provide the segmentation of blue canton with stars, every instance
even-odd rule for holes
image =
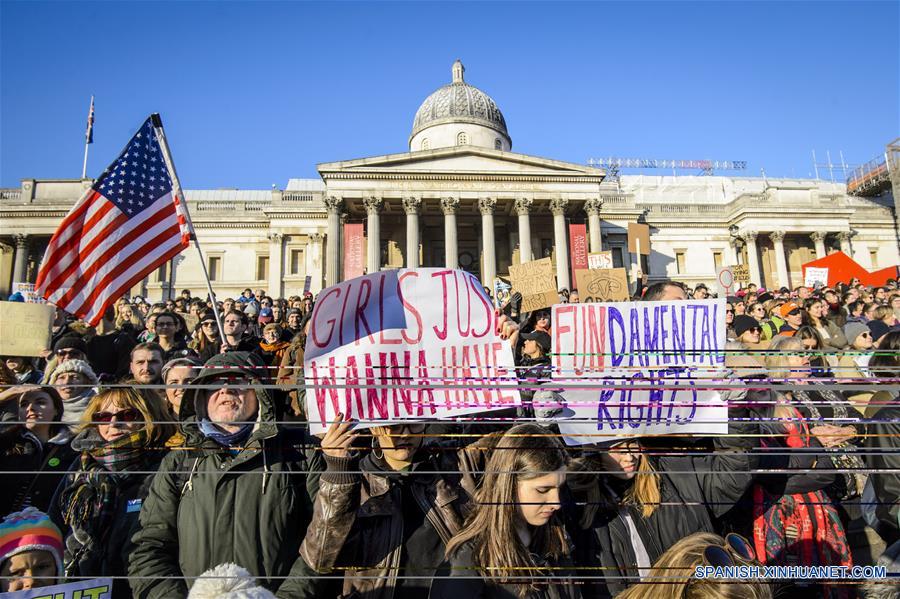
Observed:
[[[132,217],[139,214],[161,197],[171,191],[172,186],[150,118],[148,118],[128,144],[115,162],[108,167],[94,184],[93,188],[110,201],[126,215]]]

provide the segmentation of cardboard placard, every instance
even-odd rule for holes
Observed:
[[[519,264],[510,265],[510,277],[513,290],[522,294],[522,301],[521,312],[528,312],[551,306],[559,301],[559,297],[551,258],[550,257]]]
[[[588,269],[609,269],[614,268],[612,255],[612,251],[602,251],[600,252],[593,252],[588,255]]]
[[[575,272],[577,286],[581,302],[589,303],[596,302],[621,301],[630,299],[626,271],[623,267],[612,269],[598,269],[580,270]]]
[[[735,283],[750,283],[750,275],[749,266],[741,264],[742,265],[733,265],[729,267],[731,270],[733,278]]]
[[[628,223],[628,249],[630,253],[638,253],[638,239],[640,243],[640,254],[645,255],[650,255],[650,230],[649,225],[637,223]]]
[[[828,280],[829,268],[825,267],[808,267],[805,269],[804,280],[804,286],[809,287],[824,286],[828,286]]]
[[[34,303],[8,302],[2,301],[0,307],[0,355],[11,356],[40,356],[44,350],[50,349],[52,333],[51,329],[56,309],[51,305]]]
[[[436,419],[490,411],[521,405],[512,351],[508,342],[497,335],[495,310],[478,279],[465,271],[440,268],[390,270],[368,275],[327,288],[319,296],[312,314],[304,359],[307,411],[312,434],[323,433],[339,413],[359,421],[357,428]]]
[[[109,578],[100,578],[89,580],[84,580],[63,584],[41,587],[10,593],[11,598],[13,596],[17,599],[109,599],[112,595],[113,580]]]
[[[564,419],[556,421],[567,445],[578,445],[639,436],[682,434],[728,434],[727,406],[717,391],[708,389],[715,383],[703,383],[724,375],[726,331],[724,299],[704,300],[555,305],[552,314],[552,342],[553,378],[567,381],[567,388],[562,391]]]

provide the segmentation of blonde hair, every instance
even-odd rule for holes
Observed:
[[[470,542],[474,545],[472,553],[475,567],[485,579],[501,584],[511,583],[516,585],[519,597],[524,597],[535,589],[535,580],[546,580],[548,573],[535,562],[532,552],[542,555],[548,555],[557,560],[568,553],[568,545],[563,524],[555,514],[548,523],[534,529],[531,547],[524,546],[516,530],[519,519],[518,481],[538,478],[567,466],[567,455],[560,442],[547,428],[534,424],[522,424],[513,427],[500,437],[487,462],[483,482],[476,493],[477,506],[461,530],[447,543],[446,554],[450,558],[464,545]]]
[[[153,391],[128,387],[102,388],[90,401],[82,416],[78,432],[97,426],[93,421],[94,416],[108,400],[114,405],[123,408],[133,408],[139,411],[145,424],[148,446],[161,445],[175,433],[175,428],[172,422],[173,418],[168,409],[166,402],[156,395]]]
[[[648,576],[642,581],[618,595],[616,599],[655,599],[659,597],[666,597],[674,599],[772,599],[773,594],[768,582],[763,579],[734,580],[698,579],[694,577],[696,567],[705,565],[704,551],[710,545],[716,545],[724,548],[728,544],[721,536],[710,533],[695,533],[680,540],[663,553],[655,563]]]
[[[765,354],[765,363],[771,379],[784,379],[789,378],[790,372],[790,367],[787,361],[789,354],[796,353],[802,353],[807,351],[804,346],[801,339],[779,335],[774,337],[769,348],[771,350]]]

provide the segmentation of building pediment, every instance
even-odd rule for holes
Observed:
[[[427,179],[437,176],[444,178],[477,176],[481,178],[566,179],[587,180],[598,183],[607,175],[604,170],[583,165],[527,155],[470,146],[459,146],[448,148],[395,154],[320,164],[316,167],[323,179],[383,178],[399,178]]]

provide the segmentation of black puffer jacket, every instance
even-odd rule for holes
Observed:
[[[0,496],[0,514],[8,514],[30,505],[46,513],[50,507],[51,500],[58,486],[69,470],[78,453],[69,447],[72,436],[67,427],[58,427],[57,433],[43,445],[38,438],[21,426],[15,425],[9,427],[0,434],[0,471],[10,473],[2,475],[4,491]]]
[[[141,529],[134,538],[137,548],[131,556],[129,575],[143,578],[131,581],[135,598],[169,598],[186,596],[191,579],[220,564],[232,562],[246,568],[262,585],[284,597],[316,597],[315,581],[294,578],[287,582],[281,577],[304,574],[302,560],[298,559],[300,543],[305,534],[311,511],[306,490],[306,464],[301,445],[292,443],[277,426],[269,393],[262,387],[255,387],[259,407],[257,419],[249,438],[234,452],[201,434],[196,416],[189,416],[182,426],[186,446],[167,455],[160,468],[141,513]],[[220,374],[242,372],[258,385],[260,381],[254,374],[259,359],[244,352],[231,352],[216,356],[207,362],[203,374],[193,381],[200,384]],[[181,417],[191,412],[198,389],[188,388],[183,399]]]

